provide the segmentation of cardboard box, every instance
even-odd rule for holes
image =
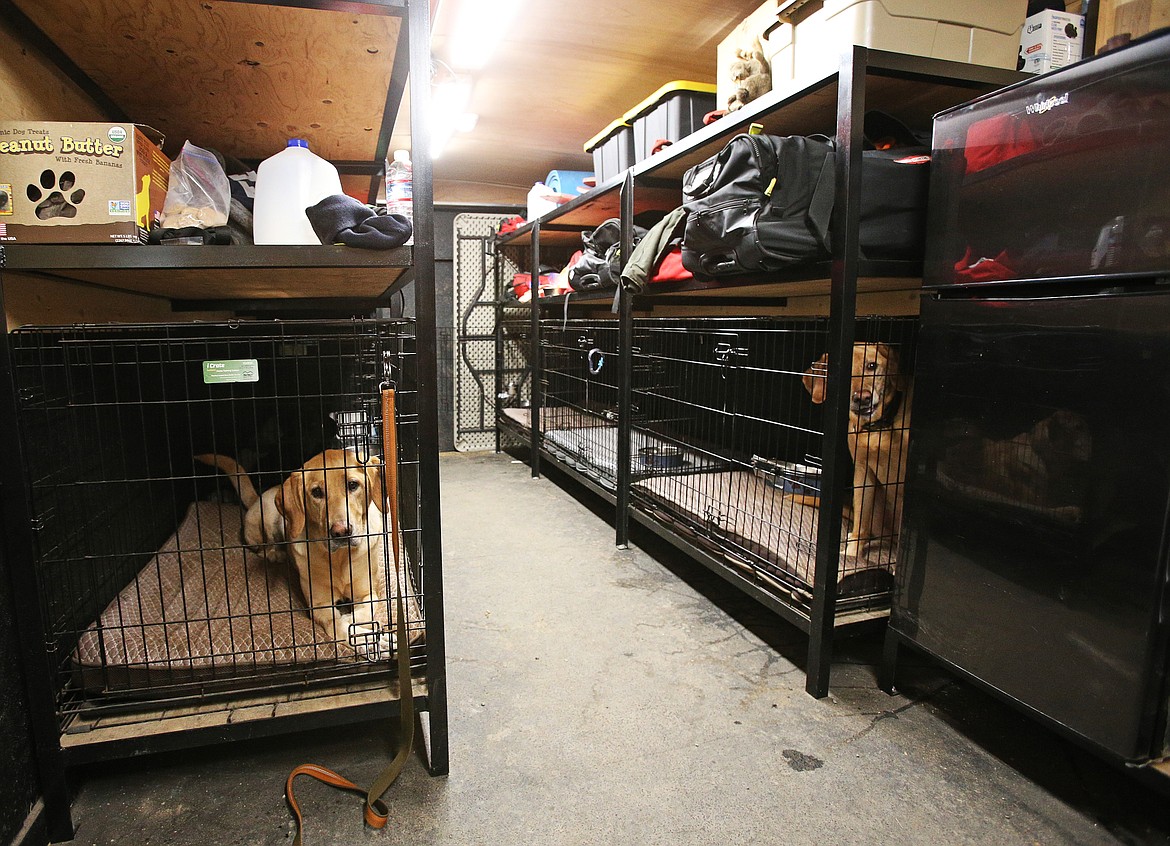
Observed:
[[[1114,48],[1156,30],[1170,25],[1170,0],[1100,0],[1098,8],[1098,19],[1095,43],[1096,52]]]
[[[148,127],[133,124],[0,121],[0,243],[144,243],[150,228],[161,212],[168,185],[170,162],[161,149],[163,135]]]
[[[1084,16],[1051,10],[1046,10],[1026,18],[1021,38],[1020,58],[1023,63],[1021,70],[1032,73],[1044,73],[1079,61],[1082,57],[1085,23]]]
[[[806,8],[815,10],[795,22],[795,71],[797,79],[812,79],[839,69],[842,54],[855,45],[896,52],[1015,70],[1028,0],[867,0],[824,0],[821,4],[809,3]]]

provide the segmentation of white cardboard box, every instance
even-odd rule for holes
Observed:
[[[1080,60],[1082,56],[1085,21],[1084,16],[1051,10],[1046,10],[1027,18],[1022,31],[1020,56],[1023,63],[1021,70],[1032,73],[1043,73],[1060,68]]]
[[[1008,69],[1016,68],[1017,62],[1012,50],[1019,47],[1028,0],[851,0],[824,0],[820,4],[811,3],[803,8],[816,9],[795,24],[795,69],[797,78],[813,78],[837,70],[841,55],[853,45]]]

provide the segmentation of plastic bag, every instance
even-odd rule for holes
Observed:
[[[171,164],[169,184],[160,222],[163,229],[179,229],[187,227],[208,228],[227,225],[231,197],[230,184],[222,165],[214,153],[194,145],[186,141],[178,158]]]

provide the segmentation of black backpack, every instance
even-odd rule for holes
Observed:
[[[776,271],[801,263],[830,258],[830,232],[835,190],[835,145],[825,137],[742,135],[732,138],[720,153],[685,172],[683,190],[688,215],[682,251],[683,265],[695,275],[710,277]],[[923,147],[904,147],[893,150],[863,150],[859,232],[861,256],[872,259],[922,259],[931,150]]]
[[[834,196],[834,161],[832,141],[817,137],[754,135],[745,134],[733,137],[719,154],[686,171],[683,183],[684,207],[689,211],[683,239],[682,260],[684,267],[699,276],[717,276],[778,270],[800,263],[829,257],[829,228]]]
[[[620,279],[621,265],[620,245],[621,231],[621,221],[616,217],[605,221],[594,230],[582,233],[583,248],[582,254],[568,271],[569,286],[576,291],[583,291],[616,288]],[[634,226],[634,246],[644,237],[647,230],[642,227]]]

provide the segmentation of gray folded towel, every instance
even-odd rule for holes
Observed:
[[[402,246],[410,239],[412,232],[411,222],[401,214],[379,214],[372,208],[347,195],[342,194],[329,196],[304,211],[315,232],[323,244],[341,243],[350,246],[368,249],[390,249]]]

